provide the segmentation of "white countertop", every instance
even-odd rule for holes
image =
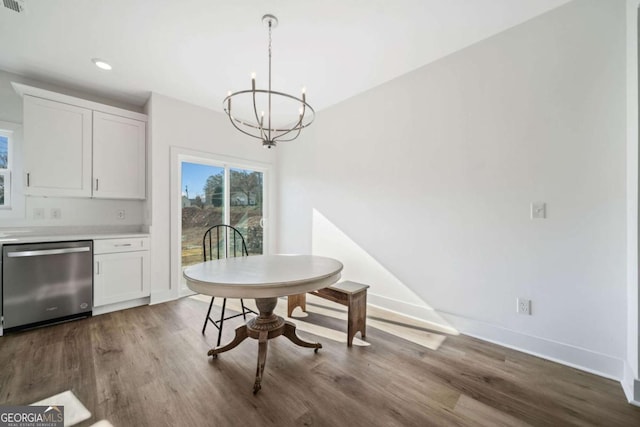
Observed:
[[[131,227],[40,227],[0,228],[0,245],[7,244],[42,242],[70,241],[81,240],[92,240],[118,238],[148,237],[149,233],[142,231],[140,226],[133,226]]]

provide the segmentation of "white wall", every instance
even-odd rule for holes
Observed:
[[[175,271],[171,271],[171,236],[178,224],[171,221],[171,207],[170,190],[171,186],[172,152],[181,151],[198,152],[215,157],[236,158],[240,162],[248,160],[275,165],[275,151],[263,149],[260,141],[245,136],[237,132],[222,113],[196,106],[155,93],[153,93],[147,107],[147,111],[150,117],[152,142],[150,151],[151,171],[150,179],[151,197],[149,201],[150,215],[148,220],[150,225],[152,258],[151,299],[152,303],[177,298],[180,286],[171,279],[177,276]],[[275,209],[268,215],[275,218]],[[178,250],[180,245],[174,245]]]
[[[280,250],[287,253],[311,251],[314,208],[431,307],[437,310],[459,330],[620,379],[626,352],[626,260],[625,1],[586,0],[571,3],[323,111],[300,142],[278,148],[280,194]],[[546,201],[548,219],[530,220],[530,202]],[[533,316],[516,314],[516,297],[532,299]],[[370,283],[372,295],[403,300],[392,292]]]
[[[22,148],[22,132],[18,130],[15,148],[15,161],[12,170],[13,205],[11,210],[0,209],[0,228],[9,227],[32,228],[48,226],[96,226],[129,227],[143,224],[144,203],[139,201],[66,198],[25,197],[23,193]],[[7,122],[22,125],[22,99],[13,89],[11,82],[18,82],[93,101],[134,111],[141,112],[141,107],[124,104],[86,93],[33,80],[0,70],[0,122]],[[35,208],[43,208],[45,215],[44,219],[33,219],[33,212]],[[60,209],[61,219],[51,219],[51,207]],[[117,211],[124,208],[126,215],[124,221],[117,218]]]

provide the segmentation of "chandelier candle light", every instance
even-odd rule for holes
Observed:
[[[273,15],[267,14],[262,17],[262,22],[267,25],[269,34],[268,63],[268,89],[256,89],[256,73],[251,74],[251,89],[239,91],[233,93],[229,92],[223,103],[224,110],[233,126],[242,133],[261,140],[264,147],[270,148],[275,147],[277,142],[294,140],[298,137],[302,129],[310,125],[315,117],[315,111],[306,101],[306,92],[304,87],[300,98],[285,93],[272,90],[271,68],[272,50],[272,29],[277,27],[278,19]],[[251,119],[235,117],[232,113],[232,99],[235,110],[244,101],[244,107],[243,112],[252,117]],[[263,103],[267,105],[267,113],[263,110],[259,113],[258,105]],[[272,111],[272,103],[283,110],[278,113]]]

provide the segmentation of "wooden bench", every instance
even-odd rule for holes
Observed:
[[[357,331],[360,331],[362,339],[366,337],[366,303],[367,289],[369,285],[348,281],[344,281],[322,289],[310,293],[319,297],[324,298],[348,307],[348,324],[347,330],[348,340],[347,345],[351,348],[353,339]],[[288,295],[288,317],[290,317],[295,308],[300,307],[306,313],[306,294]]]

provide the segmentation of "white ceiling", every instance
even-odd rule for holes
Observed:
[[[26,0],[26,11],[20,14],[0,6],[0,68],[32,78],[77,89],[136,105],[143,105],[152,91],[219,111],[227,90],[249,89],[251,72],[256,71],[258,88],[266,86],[267,66],[267,30],[260,20],[265,13],[275,14],[281,21],[273,33],[273,89],[297,94],[302,86],[306,86],[310,104],[320,110],[568,2],[563,0],[173,0]],[[95,56],[105,59],[115,67],[110,73],[100,70],[90,62]]]

